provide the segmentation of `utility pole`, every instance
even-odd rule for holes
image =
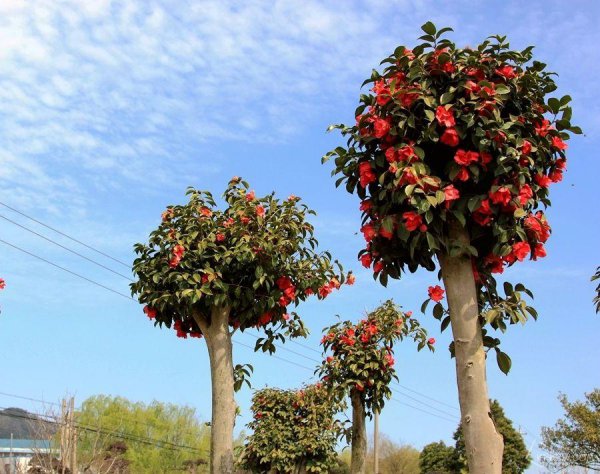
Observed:
[[[10,459],[9,470],[9,474],[14,474],[15,472],[15,464],[13,456],[13,434],[11,431],[10,440],[10,454],[9,461]]]
[[[375,409],[374,416],[374,474],[379,474],[379,416],[379,412]]]
[[[74,425],[74,411],[75,407],[74,402],[74,397],[71,397],[70,399],[69,420],[68,418],[69,423],[70,445],[70,469],[72,474],[77,474],[77,433],[76,429]]]
[[[65,474],[67,451],[67,408],[66,401],[63,397],[61,404],[60,434],[60,448],[61,470],[61,474]]]

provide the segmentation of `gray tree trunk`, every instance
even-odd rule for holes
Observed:
[[[367,439],[365,419],[366,418],[365,409],[361,395],[357,389],[352,389],[350,395],[352,406],[352,414],[351,465],[350,474],[364,474],[365,470],[365,462],[367,450]]]
[[[456,368],[462,427],[465,442],[468,465],[470,474],[502,474],[503,438],[496,428],[491,416],[486,377],[486,357],[483,344],[479,315],[475,282],[470,257],[464,255],[452,257],[444,253],[440,253],[439,257],[450,314],[455,351]],[[449,240],[458,241],[466,245],[470,244],[470,238],[466,229],[454,220],[449,223]]]
[[[194,318],[202,331],[207,345],[210,360],[212,393],[211,451],[210,456],[210,474],[230,474],[234,473],[233,448],[233,434],[236,406],[234,398],[234,386],[231,336],[229,331],[228,320],[230,311],[228,307],[214,307],[209,321],[204,315],[194,314]]]

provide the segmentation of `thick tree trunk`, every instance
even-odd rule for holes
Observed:
[[[351,470],[351,474],[364,474],[365,470],[365,462],[367,450],[367,439],[365,419],[366,418],[364,404],[359,390],[353,389],[350,394],[352,406],[352,423]]]
[[[498,474],[502,473],[503,437],[498,432],[491,417],[486,377],[486,358],[484,350],[478,307],[475,282],[470,257],[464,255],[452,257],[442,252],[439,256],[443,280],[447,296],[454,342],[456,366],[462,428],[465,442],[467,458],[470,474]],[[449,238],[467,245],[471,242],[467,231],[455,220],[449,223]]]
[[[210,474],[232,474],[234,469],[233,454],[233,434],[236,406],[234,398],[234,389],[232,347],[231,337],[228,326],[229,308],[225,307],[214,307],[211,314],[210,321],[200,314],[194,314],[194,318],[202,331],[207,345],[210,360],[211,372],[212,396],[211,446],[210,461]]]

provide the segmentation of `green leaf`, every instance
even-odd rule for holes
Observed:
[[[440,104],[443,105],[447,104],[447,103],[451,102],[454,97],[454,94],[449,92],[445,92],[440,98]]]
[[[428,22],[421,26],[422,31],[429,35],[435,35],[437,30],[436,29],[435,25],[430,21],[428,21]]]
[[[506,375],[507,375],[511,368],[512,362],[510,358],[507,354],[503,352],[498,349],[496,349],[497,364],[501,371]]]

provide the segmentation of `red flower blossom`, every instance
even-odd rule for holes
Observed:
[[[349,273],[346,280],[346,284],[351,285],[353,285],[355,282],[356,278],[353,273]]]
[[[451,108],[447,109],[443,106],[439,105],[436,110],[436,118],[439,124],[448,127],[455,127],[455,119]]]
[[[513,67],[508,65],[505,65],[495,70],[495,73],[509,80],[515,78],[518,74],[515,72]]]
[[[553,136],[551,142],[553,147],[559,150],[566,150],[568,146],[568,144],[563,141],[560,136]]]
[[[376,181],[376,176],[373,171],[369,162],[363,162],[359,164],[360,185],[364,188],[369,184]]]
[[[444,295],[445,291],[438,285],[434,287],[430,286],[428,289],[428,294],[430,299],[436,302],[440,302],[444,297]]]
[[[414,211],[407,211],[409,212],[404,212],[402,216],[406,229],[410,232],[414,231],[421,226],[422,222],[422,217]]]
[[[370,267],[372,263],[372,258],[370,254],[366,253],[360,257],[360,260],[362,264],[365,268],[370,268]]]
[[[373,121],[374,131],[373,135],[377,138],[382,138],[386,136],[389,132],[391,128],[391,124],[389,119],[385,119],[378,117]]]
[[[537,260],[538,258],[542,258],[547,256],[547,252],[542,243],[537,243],[534,247],[532,255],[533,255],[533,260]]]
[[[388,230],[382,225],[379,229],[379,235],[387,239],[392,239],[392,238],[394,235],[393,230]]]
[[[408,184],[416,184],[418,180],[414,173],[413,173],[412,169],[406,167],[403,171],[398,184],[401,186]]]
[[[399,149],[397,153],[398,159],[401,161],[409,164],[417,160],[418,158],[412,146],[406,145]]]
[[[451,203],[452,202],[456,200],[459,199],[460,195],[459,190],[454,187],[455,186],[451,184],[442,189],[445,195],[446,208],[450,208],[449,207]]]
[[[373,269],[374,273],[378,273],[382,271],[384,267],[384,265],[382,261],[379,261],[374,264]]]
[[[241,218],[241,222],[244,226],[245,225],[249,224],[250,220],[250,218],[245,216],[244,216],[242,217]]]
[[[534,215],[530,214],[529,216],[524,219],[524,226],[526,231],[529,236],[542,243],[547,241],[550,235],[550,228],[545,217],[541,211],[539,211]]]
[[[447,128],[444,132],[440,138],[440,141],[445,144],[449,146],[454,147],[458,145],[460,140],[458,134],[458,133],[455,128]]]
[[[219,242],[223,242],[226,238],[226,236],[222,233],[217,233],[215,237],[216,241]]]
[[[513,244],[512,249],[512,255],[519,261],[523,261],[529,254],[531,250],[529,243],[521,241]]]
[[[200,214],[204,217],[208,217],[212,216],[213,213],[212,212],[208,207],[201,207],[200,210]]]
[[[539,123],[534,124],[535,131],[539,136],[544,137],[548,134],[548,131],[552,129],[550,122],[546,119],[543,119],[542,122],[537,122]]]
[[[483,69],[472,67],[465,69],[465,72],[467,76],[473,77],[479,82],[485,80],[485,73]]]
[[[174,213],[173,209],[166,209],[161,215],[162,221],[165,222],[169,220],[173,217]]]
[[[431,337],[433,338],[429,338],[427,342],[428,342],[429,345],[434,345],[436,342],[435,338]]]
[[[503,262],[501,258],[493,254],[490,254],[484,258],[484,263],[491,273],[503,273],[504,269]]]
[[[546,188],[549,186],[552,181],[549,177],[541,174],[536,174],[534,177],[534,181],[541,187]]]
[[[493,214],[490,204],[488,199],[484,199],[481,203],[479,207],[473,212],[472,216],[476,223],[481,226],[485,226],[491,223]]]
[[[521,148],[521,151],[523,155],[528,156],[530,153],[532,149],[532,146],[530,142],[526,140],[525,139]]]
[[[555,165],[556,169],[563,171],[566,170],[566,159],[562,157],[560,158],[559,158],[555,161]]]
[[[479,155],[476,151],[466,151],[462,149],[458,149],[455,154],[454,161],[458,164],[462,166],[468,166],[472,163],[476,163],[478,161]]]
[[[246,196],[246,201],[253,201],[255,198],[255,193],[252,189]]]
[[[223,222],[223,226],[226,228],[228,228],[232,226],[235,222],[233,218],[228,218]]]
[[[370,242],[377,235],[377,231],[376,231],[374,226],[372,222],[365,224],[360,230],[363,234],[365,241]]]
[[[494,192],[490,191],[489,196],[492,203],[497,204],[504,206],[508,205],[512,199],[512,195],[509,189],[505,186],[501,186]]]
[[[394,358],[391,353],[389,353],[389,352],[385,354],[384,357],[385,362],[388,367],[393,367],[393,366],[395,362]]]
[[[469,173],[467,168],[465,167],[461,167],[461,168],[457,174],[456,173],[455,180],[456,180],[464,182],[468,180],[469,178]]]
[[[562,170],[556,169],[549,173],[548,178],[552,181],[550,182],[556,183],[562,181],[563,177],[563,173]]]
[[[477,94],[480,90],[481,89],[479,85],[475,82],[470,80],[465,83],[465,89],[469,91],[469,92],[473,94]]]
[[[364,385],[360,382],[356,382],[355,386],[356,390],[360,391],[360,392],[364,391]]]
[[[493,158],[491,154],[487,152],[480,152],[481,162],[484,167],[491,162]]]
[[[391,99],[390,92],[389,88],[383,79],[382,80],[376,81],[372,89],[375,93],[377,97],[376,96],[376,101],[378,105],[383,106],[387,104]]]
[[[143,311],[147,316],[150,320],[155,319],[157,315],[157,310],[146,305],[143,309]],[[2,282],[3,284],[3,279]]]
[[[271,313],[269,312],[264,312],[258,319],[258,323],[260,326],[264,326],[270,322],[272,317]]]
[[[359,209],[364,212],[368,213],[372,208],[372,202],[369,200],[363,200],[365,201],[361,201],[361,203]]]
[[[533,197],[533,192],[531,188],[528,184],[524,184],[519,191],[518,198],[521,205],[526,205],[529,200]]]
[[[256,206],[256,211],[255,211],[257,216],[260,217],[264,217],[266,212],[264,207],[260,205]]]
[[[5,287],[6,286],[5,281],[4,279],[0,278],[0,290],[3,290]]]

